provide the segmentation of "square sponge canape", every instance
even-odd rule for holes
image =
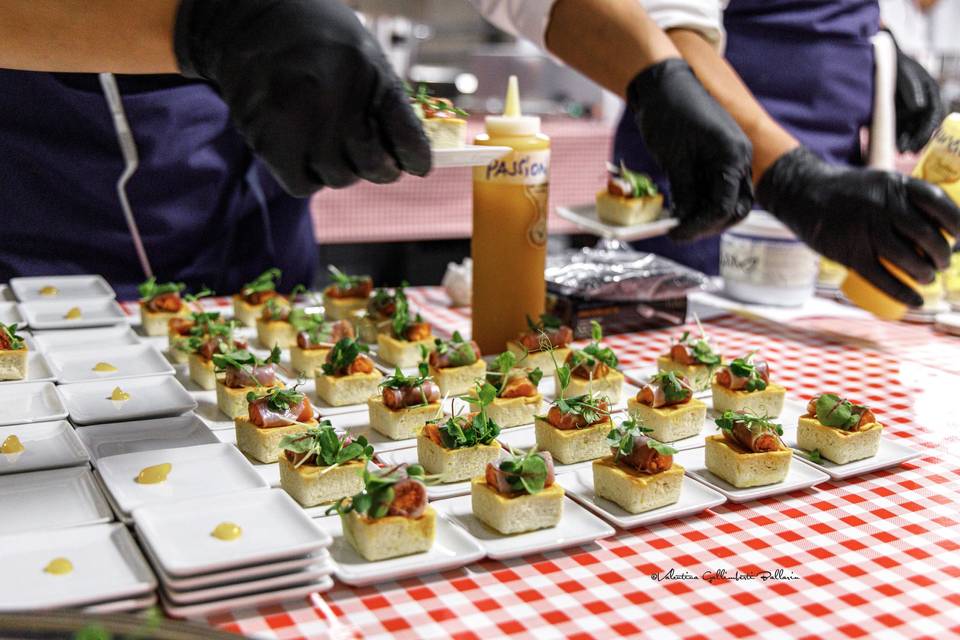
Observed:
[[[581,429],[561,430],[554,427],[544,419],[537,418],[534,423],[537,449],[549,451],[558,463],[567,464],[596,459],[609,454],[610,447],[605,440],[612,427],[612,423],[609,418],[595,425]]]
[[[648,223],[657,219],[661,214],[663,207],[663,194],[657,194],[653,196],[629,198],[611,195],[606,191],[601,191],[596,194],[596,205],[597,217],[603,222],[614,225],[627,226]]]
[[[524,358],[525,351],[523,347],[519,342],[510,340],[506,344],[507,349],[517,357],[517,366],[531,369],[539,367],[545,375],[552,375],[555,370],[554,357],[557,364],[562,366],[570,352],[570,348],[565,347],[554,349],[553,357],[549,351],[544,351],[526,352],[526,357]]]
[[[265,303],[254,305],[250,304],[239,295],[234,295],[233,300],[234,318],[245,326],[250,327],[256,326],[256,322],[261,317],[263,308]]]
[[[487,484],[483,476],[472,479],[471,485],[472,514],[483,523],[502,534],[513,534],[537,530],[556,526],[562,518],[564,494],[563,488],[556,482],[536,494],[520,494],[512,497],[501,494]]]
[[[189,315],[189,310],[185,305],[181,305],[181,309],[177,312],[161,311],[149,311],[141,302],[141,322],[144,333],[148,336],[161,336],[168,335],[169,329],[168,323],[170,319],[177,317],[184,317]]]
[[[433,545],[436,535],[436,511],[428,504],[423,514],[418,518],[410,518],[402,516],[387,516],[377,519],[369,519],[352,511],[341,516],[344,537],[358,553],[368,561],[375,561],[429,551]]]
[[[424,346],[431,352],[434,348],[434,339],[432,335],[426,339],[414,341],[399,340],[388,334],[378,334],[377,339],[379,357],[385,362],[393,366],[404,368],[417,366],[421,359],[420,345]]]
[[[797,441],[798,447],[807,451],[817,450],[822,457],[837,464],[843,464],[875,456],[878,450],[883,426],[876,422],[868,425],[860,431],[846,431],[822,425],[816,418],[800,417],[798,422]]]
[[[0,350],[0,380],[21,380],[26,378],[28,370],[28,348],[13,350]]]
[[[316,391],[319,398],[331,406],[341,406],[364,403],[368,398],[377,394],[379,382],[383,377],[379,371],[375,370],[369,373],[356,373],[343,376],[333,376],[324,374],[318,371],[315,380]]]
[[[365,317],[356,318],[354,322],[357,338],[362,342],[370,344],[377,344],[377,338],[380,333],[388,333],[391,329],[391,322],[389,319],[383,320],[375,320],[369,317]]]
[[[188,362],[189,378],[204,390],[212,390],[216,387],[217,379],[212,361],[205,360],[195,353],[191,353],[188,357]]]
[[[418,460],[428,474],[435,474],[440,476],[440,481],[444,483],[460,482],[485,473],[487,463],[493,463],[499,459],[501,448],[498,442],[494,441],[488,445],[479,444],[474,446],[456,449],[447,449],[437,444],[429,438],[424,436],[418,436],[417,441]]]
[[[330,296],[325,290],[323,294],[324,312],[325,319],[335,321],[344,319],[349,320],[355,317],[366,309],[368,302],[368,298],[337,298]]]
[[[232,419],[240,417],[244,417],[248,415],[248,402],[246,397],[248,392],[253,391],[261,391],[272,387],[254,387],[230,388],[224,384],[224,377],[221,375],[216,377],[216,389],[217,405],[221,411]]]
[[[189,351],[178,347],[187,345],[188,338],[180,335],[179,333],[168,330],[168,345],[167,352],[171,361],[177,364],[184,364],[188,362],[189,355]]]
[[[466,145],[466,121],[458,118],[422,118],[420,121],[432,149],[443,149],[460,148]]]
[[[441,403],[433,403],[417,407],[413,407],[396,410],[388,408],[383,402],[382,396],[372,396],[367,399],[370,426],[376,431],[393,440],[401,440],[416,437],[427,421],[438,417],[441,413]]]
[[[362,462],[356,460],[332,467],[304,464],[297,468],[284,455],[279,456],[279,467],[281,487],[303,507],[312,507],[358,494],[364,487],[362,472],[365,466]]]
[[[703,364],[697,364],[689,365],[676,362],[667,355],[658,356],[657,363],[659,370],[672,372],[685,377],[692,388],[696,391],[703,391],[711,389],[712,377],[715,367],[711,367]]]
[[[654,408],[642,403],[631,397],[627,403],[629,414],[638,418],[642,421],[643,426],[652,430],[649,436],[661,442],[672,442],[699,434],[705,421],[707,408],[704,403],[694,398],[684,404]]]
[[[295,345],[290,347],[290,354],[291,366],[296,373],[308,377],[312,377],[321,372],[322,365],[325,361],[330,349],[326,348],[312,349],[303,349]]]
[[[272,463],[277,461],[280,456],[280,442],[284,435],[295,435],[303,432],[307,429],[302,425],[294,425],[266,428],[261,428],[249,421],[247,416],[235,417],[236,443],[241,452],[262,463]],[[314,427],[317,425],[317,421],[312,419],[304,424]]]
[[[592,392],[597,395],[605,396],[612,405],[620,402],[624,378],[623,374],[615,369],[610,369],[606,376],[591,381],[577,376],[571,376],[569,384],[562,396],[567,398],[584,395]]]
[[[771,383],[762,391],[731,390],[713,381],[712,388],[713,408],[718,414],[728,410],[773,418],[778,416],[782,410],[786,391],[784,387]]]
[[[542,406],[542,395],[538,393],[534,396],[509,398],[495,398],[493,402],[486,407],[486,416],[502,428],[509,428],[533,423]],[[471,412],[477,412],[481,409],[479,403],[468,399]]]
[[[644,474],[617,464],[611,455],[593,462],[594,490],[597,496],[613,502],[632,514],[641,513],[675,503],[679,500],[684,472],[682,467],[674,464],[670,469],[654,474]]]
[[[437,383],[442,396],[453,395],[461,395],[467,393],[474,386],[476,379],[485,377],[486,371],[486,363],[483,359],[479,359],[473,364],[455,367],[442,368],[438,369],[432,366],[429,367],[429,374]]]
[[[289,322],[278,320],[266,320],[262,318],[257,318],[256,323],[257,333],[258,339],[262,346],[268,349],[278,346],[282,349],[290,348],[296,345],[296,329]]]
[[[781,445],[781,449],[777,451],[755,453],[731,444],[721,433],[705,437],[705,465],[710,472],[737,488],[745,488],[773,484],[783,481],[788,473],[793,451]]]

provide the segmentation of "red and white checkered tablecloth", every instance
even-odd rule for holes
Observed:
[[[503,562],[487,560],[456,570],[361,588],[341,586],[311,599],[210,617],[208,623],[243,634],[264,637],[473,638],[602,638],[644,635],[657,638],[942,638],[960,636],[960,414],[955,408],[960,390],[960,339],[935,333],[927,327],[815,319],[780,326],[726,316],[705,324],[718,347],[729,355],[756,349],[773,363],[773,375],[798,400],[828,389],[871,404],[888,429],[885,433],[925,452],[904,466],[741,505],[729,503],[692,517],[626,531],[591,545]],[[609,340],[628,368],[650,365],[677,329],[613,336]],[[469,312],[447,308],[447,297],[438,288],[412,289],[409,295],[427,319],[449,332],[469,327]],[[738,576],[779,571],[779,579],[734,579]],[[726,570],[726,579],[708,580],[709,573]]]

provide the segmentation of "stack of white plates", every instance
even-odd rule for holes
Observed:
[[[172,617],[197,617],[246,606],[259,606],[299,598],[331,588],[334,566],[327,550],[332,541],[330,536],[317,526],[285,492],[278,490],[254,490],[244,492],[141,507],[133,512],[134,525],[143,547],[160,580],[162,606]],[[234,537],[219,537],[213,534],[219,530],[230,532]]]

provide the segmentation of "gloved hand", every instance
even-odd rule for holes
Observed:
[[[378,183],[394,182],[403,171],[422,176],[432,168],[429,144],[410,105],[401,80],[396,76],[372,35],[360,23],[352,11],[336,0],[182,0],[176,17],[174,48],[182,74],[212,81],[231,110],[232,120],[254,151],[259,154],[285,189],[296,196],[305,196],[325,186],[344,187],[360,178]]]
[[[785,224],[803,241],[823,256],[849,267],[892,297],[910,306],[919,307],[923,301],[919,294],[890,273],[878,260],[881,256],[921,283],[929,283],[934,279],[935,271],[947,268],[952,248],[941,233],[941,228],[955,238],[960,230],[960,210],[941,188],[924,181],[893,172],[851,168],[828,165],[804,147],[799,147],[779,157],[762,177],[757,188],[758,202]]]
[[[650,66],[635,77],[627,88],[628,103],[647,146],[669,179],[674,212],[680,223],[669,233],[674,240],[689,241],[716,234],[745,217],[751,209],[753,198],[751,174],[752,144],[730,116],[704,89],[686,62],[677,57]]]
[[[937,82],[917,61],[903,53],[894,39],[896,50],[896,75],[895,100],[897,149],[902,152],[910,151],[915,152],[920,151],[944,118],[945,112]],[[893,39],[893,34],[886,30]]]

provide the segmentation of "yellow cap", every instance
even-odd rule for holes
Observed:
[[[540,118],[535,116],[523,116],[521,110],[518,83],[516,76],[511,75],[508,80],[507,92],[505,96],[503,114],[499,116],[486,116],[485,123],[487,133],[493,136],[514,136],[535,135],[540,133]]]

